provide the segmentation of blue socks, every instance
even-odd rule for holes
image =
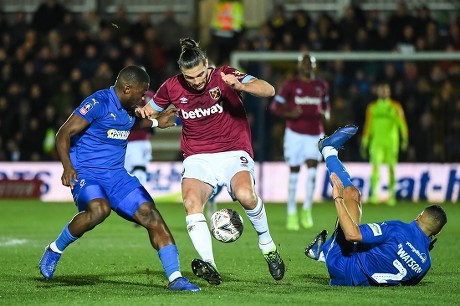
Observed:
[[[178,251],[176,245],[172,244],[165,246],[158,251],[158,255],[162,264],[164,270],[169,280],[172,281],[172,279],[170,278],[176,278],[174,277],[170,277],[174,274],[172,273],[179,272],[180,270]]]
[[[55,242],[56,246],[57,247],[59,251],[63,252],[65,248],[73,242],[79,238],[77,237],[75,237],[69,232],[68,225],[67,223],[66,225],[59,236],[58,237]]]
[[[349,174],[339,159],[337,155],[330,155],[325,159],[327,170],[328,168],[329,174],[334,173],[339,177],[342,183],[344,188],[345,188],[349,186],[353,186],[350,175]]]

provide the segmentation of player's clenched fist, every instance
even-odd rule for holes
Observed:
[[[244,86],[241,82],[240,83],[234,74],[226,74],[222,72],[220,73],[223,81],[228,85],[237,90],[242,91]]]

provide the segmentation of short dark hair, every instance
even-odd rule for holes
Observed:
[[[447,216],[444,209],[439,205],[432,205],[425,208],[424,213],[428,215],[432,221],[432,224],[433,230],[436,234],[440,232],[445,224],[447,223]]]
[[[180,38],[181,53],[178,62],[179,68],[183,68],[188,69],[195,67],[201,63],[205,63],[207,58],[205,52],[199,48],[199,44],[190,38]]]
[[[127,66],[120,71],[117,77],[117,84],[119,81],[122,83],[130,85],[137,85],[145,83],[149,84],[150,82],[150,78],[148,74],[144,68],[140,66],[132,65],[131,66]]]
[[[302,65],[304,62],[308,62],[311,68],[312,69],[316,69],[316,58],[310,54],[308,53],[304,53],[298,57],[298,65]]]

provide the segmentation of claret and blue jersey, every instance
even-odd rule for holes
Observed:
[[[108,169],[119,169],[124,168],[125,151],[127,144],[127,139],[136,119],[132,116],[122,107],[113,87],[108,89],[102,90],[96,92],[84,100],[79,107],[74,110],[74,114],[78,115],[90,123],[89,127],[78,134],[72,137],[70,154],[72,162],[77,172],[85,168]]]

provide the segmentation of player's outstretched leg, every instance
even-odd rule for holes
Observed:
[[[246,214],[248,218],[252,224],[258,235],[259,247],[268,265],[269,271],[272,277],[276,280],[281,280],[284,276],[285,271],[285,267],[284,263],[274,242],[270,234],[267,217],[262,199],[259,197],[257,197],[257,203],[255,208],[251,210],[245,209]]]
[[[205,279],[207,282],[213,285],[218,285],[222,283],[222,279],[219,273],[216,268],[211,264],[200,259],[195,258],[192,262],[191,265],[193,273],[198,277]]]
[[[324,158],[327,170],[328,170],[329,174],[335,173],[343,184],[344,190],[343,197],[350,217],[358,224],[360,224],[362,207],[361,205],[360,192],[353,184],[351,180],[351,177],[338,157],[338,148],[342,148],[343,144],[357,132],[358,128],[355,126],[348,126],[338,129],[330,136],[325,137],[317,143]]]

